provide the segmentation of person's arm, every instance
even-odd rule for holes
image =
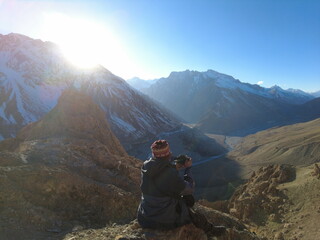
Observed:
[[[194,182],[191,170],[191,166],[190,166],[186,168],[185,171],[184,177],[185,187],[181,193],[181,195],[190,195],[194,193],[195,187],[195,182]]]
[[[191,157],[190,160],[186,162],[184,163],[186,164],[176,166],[176,169],[172,168],[167,168],[163,175],[162,173],[157,180],[159,188],[160,187],[161,187],[161,191],[167,193],[169,197],[170,196],[175,196],[188,195],[193,194],[194,190],[194,183],[191,171],[192,161]],[[184,179],[182,179],[181,175],[180,177],[178,171],[181,169],[185,169]]]

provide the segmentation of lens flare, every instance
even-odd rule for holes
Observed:
[[[46,38],[53,42],[57,43],[68,60],[79,67],[86,68],[90,68],[100,64],[104,65],[107,68],[112,71],[113,69],[117,71],[120,67],[125,68],[126,62],[128,63],[127,57],[124,50],[117,39],[108,29],[104,24],[99,23],[85,19],[72,17],[59,13],[45,14],[44,26]]]

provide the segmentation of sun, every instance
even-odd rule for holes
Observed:
[[[119,43],[120,43],[116,38],[107,28],[104,24],[99,23],[85,19],[73,17],[58,13],[51,13],[49,14],[45,14],[44,22],[44,26],[46,38],[53,42],[57,43],[68,60],[75,65],[82,68],[91,68],[99,64],[101,64],[109,68],[117,69],[121,67],[126,60],[119,61],[119,58],[127,59],[122,47]]]

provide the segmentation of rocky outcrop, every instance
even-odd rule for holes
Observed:
[[[6,239],[42,239],[48,237],[60,237],[75,228],[101,227],[110,222],[128,222],[134,218],[140,195],[139,185],[141,161],[127,155],[117,138],[113,134],[100,109],[89,97],[74,91],[68,91],[63,94],[57,106],[41,120],[27,126],[19,133],[17,138],[5,140],[0,144],[0,236]]]
[[[246,222],[253,222],[259,224],[264,224],[267,219],[274,221],[279,221],[282,211],[281,209],[284,202],[286,202],[286,196],[276,187],[281,183],[282,183],[294,180],[295,176],[295,171],[293,167],[289,165],[271,165],[269,166],[260,168],[257,172],[254,172],[248,182],[237,189],[229,202],[229,208],[230,214]]]
[[[193,224],[189,224],[182,227],[171,230],[165,231],[156,230],[148,229],[142,229],[136,220],[128,224],[124,225],[119,225],[113,224],[104,228],[100,229],[92,230],[93,229],[76,232],[71,233],[65,236],[65,240],[69,239],[78,240],[90,239],[103,240],[149,240],[153,239],[160,240],[207,240],[208,238],[206,234],[200,229],[195,227]]]
[[[204,233],[203,230],[200,229],[191,224],[186,225],[172,230],[166,231],[147,229],[142,229],[136,220],[126,225],[118,225],[114,224],[98,230],[88,230],[70,233],[63,239],[71,239],[75,240],[86,239],[105,239],[129,240],[149,240],[153,239],[160,240],[241,240],[257,240],[262,239],[248,230],[240,221],[233,217],[197,204],[195,209],[206,217],[208,220],[216,225],[222,225],[227,227],[227,230],[225,234],[219,237]]]

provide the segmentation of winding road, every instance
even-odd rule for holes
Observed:
[[[192,163],[192,166],[195,166],[200,165],[207,162],[212,161],[212,160],[221,158],[226,156],[226,153],[216,156],[213,156],[206,159],[205,159],[195,162]]]

